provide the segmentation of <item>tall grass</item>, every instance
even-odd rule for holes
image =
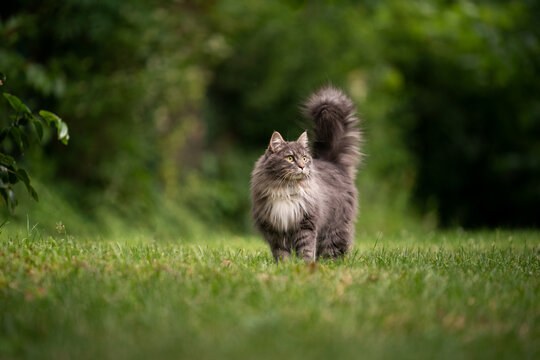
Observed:
[[[540,310],[538,303],[540,291],[539,233],[522,231],[402,233],[396,236],[383,235],[358,238],[355,249],[344,259],[306,265],[298,260],[276,265],[264,243],[256,238],[227,236],[202,239],[158,240],[145,235],[108,238],[74,237],[59,225],[57,235],[47,236],[29,226],[23,233],[3,232],[0,243],[0,358],[182,358],[198,359],[279,358],[412,358],[416,359],[495,358],[539,358]]]

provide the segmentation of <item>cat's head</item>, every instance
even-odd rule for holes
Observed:
[[[303,132],[296,141],[286,142],[278,132],[273,132],[266,154],[266,167],[277,180],[290,181],[300,181],[309,178],[312,165],[312,158],[309,151],[307,133]]]

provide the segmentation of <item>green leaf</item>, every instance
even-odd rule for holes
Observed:
[[[68,127],[66,123],[62,121],[60,117],[53,113],[45,110],[40,110],[39,115],[43,117],[46,121],[49,126],[53,124],[57,127],[58,140],[60,140],[63,144],[67,145],[69,140],[69,134]]]
[[[36,119],[33,113],[26,113],[25,112],[24,117],[28,122],[32,122],[36,120]]]
[[[20,130],[16,127],[11,127],[9,130],[11,137],[15,143],[19,148],[22,153],[24,150],[24,146],[21,136]]]
[[[0,163],[6,166],[11,167],[14,169],[17,169],[17,167],[15,159],[12,157],[11,156],[0,153]]]
[[[39,197],[35,189],[30,185],[29,184],[28,188],[27,188],[31,195],[33,199],[37,202],[39,202]]]
[[[28,149],[30,145],[29,140],[29,138],[26,132],[22,131],[20,131],[20,134],[23,145],[24,148]]]
[[[30,113],[31,115],[31,111],[20,99],[15,96],[11,94],[5,93],[3,93],[3,95],[8,101],[12,108],[18,113]]]
[[[27,189],[27,190],[34,199],[34,200],[39,201],[39,199],[37,193],[30,183],[30,178],[25,169],[19,168],[16,172],[17,177],[24,183]]]
[[[30,179],[25,169],[19,168],[16,172],[17,177],[21,180],[28,186],[30,183]]]
[[[67,145],[69,140],[69,136],[67,124],[63,122],[62,121],[59,125],[58,130],[58,139],[65,145]]]
[[[4,166],[0,165],[0,182],[3,184],[4,181],[8,181],[9,179],[8,168]]]
[[[42,140],[43,136],[43,129],[42,125],[40,121],[36,119],[32,122],[37,134],[40,141]]]
[[[16,184],[19,180],[19,178],[16,173],[17,172],[12,171],[8,171],[8,182],[12,184]]]
[[[15,193],[9,188],[5,189],[1,187],[0,192],[0,193],[4,199],[11,213],[13,213],[15,208],[17,204],[17,200],[15,196]]]
[[[60,117],[53,113],[45,110],[40,110],[39,113],[40,116],[44,118],[49,126],[53,124],[56,125],[57,123],[62,121]]]

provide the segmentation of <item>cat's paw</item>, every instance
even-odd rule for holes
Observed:
[[[285,261],[290,258],[291,255],[289,251],[278,249],[276,249],[272,251],[272,252],[275,259],[277,263]]]

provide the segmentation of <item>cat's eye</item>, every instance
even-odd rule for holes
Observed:
[[[292,162],[293,160],[293,156],[290,155],[286,157],[287,161]]]
[[[306,156],[303,156],[302,159],[304,162],[307,162],[308,160]]]

